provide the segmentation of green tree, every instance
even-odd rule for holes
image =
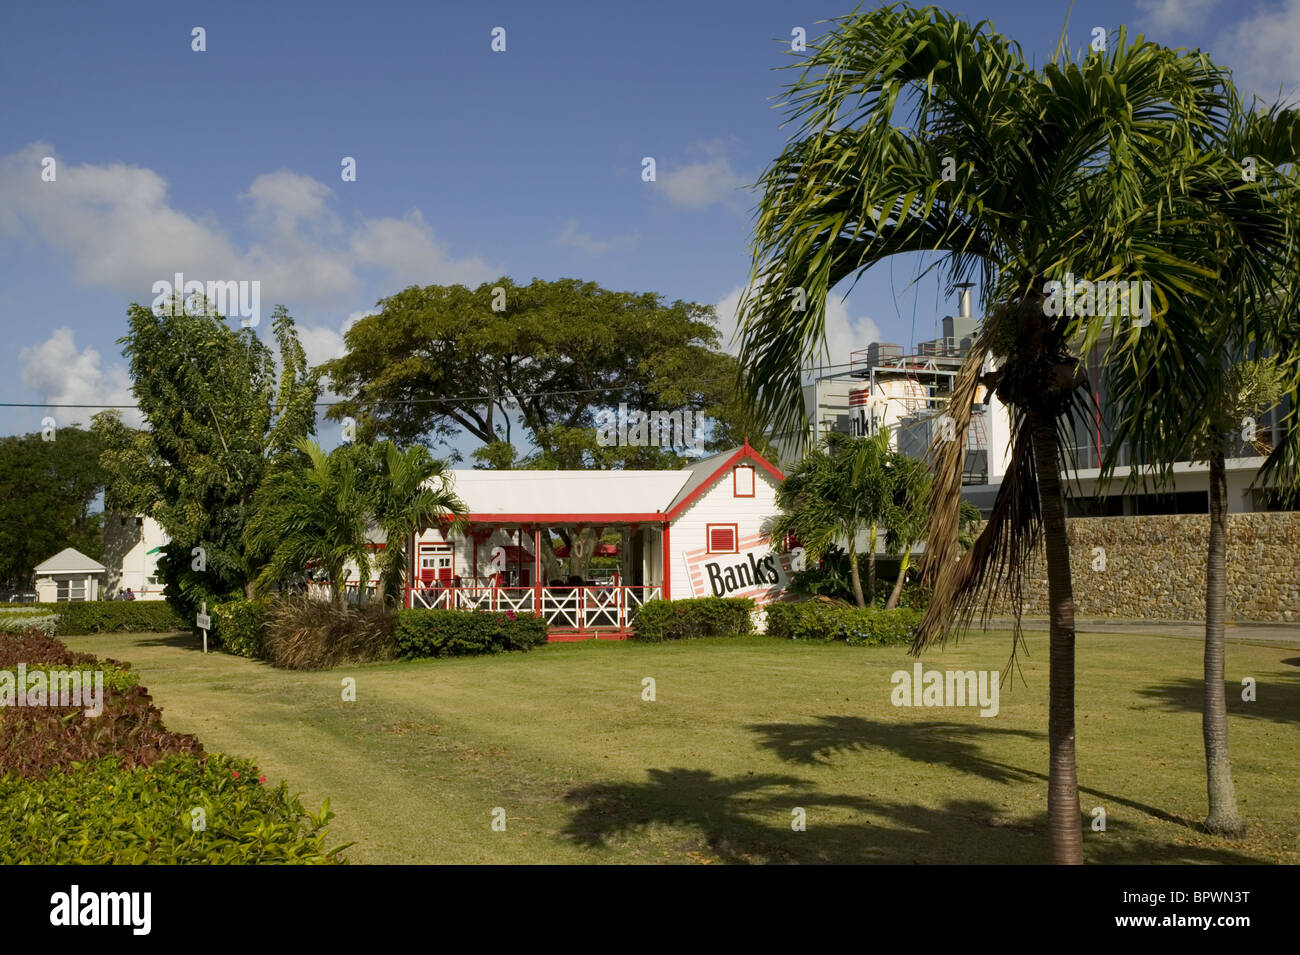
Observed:
[[[774,541],[793,536],[802,544],[809,559],[818,560],[840,541],[845,542],[852,590],[857,605],[862,608],[874,601],[875,553],[878,530],[887,521],[892,494],[888,484],[889,432],[884,430],[872,437],[854,437],[836,432],[829,433],[822,445],[809,451],[786,477],[776,492],[776,503],[780,509],[769,534]],[[868,536],[868,585],[865,593],[858,564],[857,536],[864,531]]]
[[[319,393],[318,375],[307,366],[294,324],[284,307],[276,306],[271,326],[278,356],[249,328],[235,330],[204,302],[195,302],[188,308],[178,302],[154,311],[136,304],[128,309],[129,332],[120,340],[132,379],[132,390],[147,426],[140,430],[128,429],[115,411],[96,415],[93,427],[106,447],[100,459],[109,477],[106,498],[109,508],[153,517],[170,537],[159,564],[167,598],[187,620],[204,600],[211,604],[235,595],[252,596],[261,565],[259,555],[246,549],[244,532],[255,495],[274,458],[314,431],[315,403]]]
[[[251,518],[245,527],[246,545],[250,551],[269,555],[256,581],[262,587],[296,579],[314,565],[326,573],[334,605],[345,606],[346,565],[351,562],[359,569],[359,598],[364,599],[370,575],[369,527],[372,510],[365,491],[365,479],[354,457],[342,448],[328,455],[313,441],[302,439],[295,446],[299,454],[285,454],[255,493]]]
[[[465,513],[463,504],[449,487],[450,475],[446,462],[434,459],[426,448],[418,445],[401,451],[393,442],[383,442],[373,450],[379,468],[366,495],[375,520],[385,535],[385,548],[379,556],[379,567],[383,580],[383,592],[387,599],[398,600],[407,560],[406,542],[410,535],[428,526],[446,521],[451,527],[459,526],[458,519]]]
[[[1241,836],[1246,829],[1237,809],[1229,759],[1227,711],[1224,691],[1227,527],[1227,458],[1251,438],[1253,420],[1291,394],[1290,414],[1283,421],[1283,440],[1277,448],[1258,447],[1255,452],[1270,454],[1259,479],[1291,494],[1300,486],[1300,432],[1296,419],[1300,389],[1300,323],[1295,322],[1294,289],[1300,286],[1300,248],[1295,239],[1300,220],[1300,180],[1295,169],[1300,156],[1300,113],[1277,105],[1245,109],[1231,85],[1226,86],[1227,122],[1205,132],[1201,161],[1232,199],[1176,227],[1180,256],[1198,261],[1208,275],[1200,284],[1210,298],[1207,304],[1174,301],[1165,321],[1144,331],[1129,361],[1114,364],[1106,371],[1113,439],[1102,465],[1103,476],[1112,477],[1123,453],[1146,465],[1128,481],[1171,482],[1173,462],[1190,459],[1209,462],[1209,527],[1206,570],[1206,623],[1202,725],[1207,769],[1208,811],[1205,828],[1222,835]]]
[[[72,425],[55,429],[49,442],[39,433],[0,438],[0,580],[6,590],[31,588],[35,566],[67,547],[72,547],[98,560],[103,552],[103,512],[92,510],[105,485],[106,475],[100,464],[101,441],[97,434]]]
[[[897,606],[905,581],[913,546],[923,539],[929,518],[928,503],[931,480],[931,475],[924,461],[896,451],[890,454],[887,467],[889,490],[885,516],[886,538],[886,552],[891,555],[901,554],[900,566],[894,586],[884,608],[891,609]]]
[[[937,448],[925,566],[935,588],[913,648],[917,652],[963,629],[989,587],[1018,596],[1039,535],[1045,543],[1050,601],[1048,817],[1053,861],[1081,863],[1082,835],[1075,757],[1074,700],[1075,623],[1065,517],[1063,436],[1086,409],[1086,377],[1080,361],[1110,325],[1108,314],[1059,312],[1048,290],[1068,276],[1148,282],[1155,298],[1148,317],[1159,324],[1171,303],[1207,296],[1196,284],[1207,270],[1179,254],[1170,231],[1235,198],[1216,169],[1202,164],[1204,133],[1227,122],[1222,73],[1200,52],[1172,51],[1119,31],[1102,50],[1075,59],[1060,53],[1038,71],[986,22],[972,25],[937,8],[896,5],[844,18],[809,51],[787,101],[796,130],[789,145],[764,174],[755,240],[752,290],[742,305],[742,370],[760,413],[788,428],[804,422],[799,371],[823,346],[826,297],[835,286],[898,253],[937,253],[952,282],[980,276],[985,319],[948,402],[957,434],[965,434],[977,389],[985,386],[1013,410],[1011,459],[989,519],[972,549],[957,561],[964,441],[948,441]],[[1142,329],[1132,323],[1113,338],[1107,360],[1120,361]]]
[[[408,288],[378,302],[379,312],[356,322],[345,335],[347,354],[321,367],[345,400],[328,411],[331,418],[354,417],[361,441],[384,436],[403,444],[445,440],[462,433],[478,439],[485,446],[473,455],[483,465],[546,468],[681,467],[683,456],[658,446],[601,446],[597,432],[597,413],[624,405],[633,410],[693,411],[713,424],[704,444],[707,451],[733,446],[746,437],[759,448],[766,440],[745,416],[737,399],[735,359],[719,350],[713,307],[678,301],[666,304],[659,295],[611,291],[573,279],[517,285],[505,277],[472,289],[457,285]],[[531,442],[537,450],[526,457],[515,450]]]

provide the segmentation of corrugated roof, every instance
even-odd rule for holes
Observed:
[[[105,566],[73,548],[68,547],[35,567],[35,572],[39,574],[58,573],[101,573],[106,572]]]

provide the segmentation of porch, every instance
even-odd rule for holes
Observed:
[[[551,643],[584,639],[625,639],[630,635],[638,608],[647,601],[660,598],[662,591],[660,586],[631,586],[597,583],[521,586],[499,586],[492,583],[464,585],[417,582],[409,591],[409,606],[433,609],[477,610],[539,615],[546,621]]]

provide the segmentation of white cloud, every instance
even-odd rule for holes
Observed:
[[[1148,24],[1152,29],[1185,32],[1201,28],[1204,24],[1204,19],[1213,8],[1217,6],[1220,0],[1137,0],[1137,8],[1144,16],[1144,23]]]
[[[748,182],[733,167],[726,143],[720,140],[712,140],[695,144],[691,150],[703,156],[699,161],[661,170],[659,175],[665,195],[672,203],[690,209],[701,209],[716,204],[723,204],[733,208],[743,207],[745,196],[743,188]]]
[[[41,158],[56,155],[51,144],[36,143],[0,159],[0,233],[20,238],[39,238],[69,260],[78,282],[118,290],[142,304],[153,300],[152,284],[181,272],[192,280],[260,280],[263,302],[334,300],[357,292],[359,265],[379,268],[390,284],[478,283],[500,273],[477,258],[455,259],[416,209],[401,218],[364,219],[348,234],[329,204],[336,194],[317,179],[285,170],[259,175],[239,198],[246,208],[246,244],[242,249],[213,222],[181,212],[170,204],[167,181],[151,170],[122,163],[98,165],[58,161],[55,182],[41,182]]]
[[[822,359],[832,365],[847,365],[851,351],[866,348],[868,344],[881,340],[880,329],[874,321],[868,317],[850,318],[847,308],[840,296],[832,294],[826,303],[825,322],[825,341],[829,357]],[[739,354],[739,340],[735,337],[738,326],[738,307],[746,286],[739,286],[727,293],[715,306],[719,318],[718,325],[724,349],[733,354]]]
[[[563,229],[554,239],[555,244],[579,249],[594,257],[600,256],[617,247],[636,245],[637,235],[624,235],[602,240],[580,230],[576,217],[567,220]]]
[[[477,257],[458,260],[449,257],[447,244],[437,240],[419,210],[413,209],[402,219],[386,218],[368,220],[351,238],[351,252],[360,263],[385,268],[394,282],[401,285],[460,284],[475,286],[500,274]]]
[[[1300,79],[1300,0],[1285,0],[1265,6],[1229,29],[1223,41],[1214,45],[1215,60],[1233,69],[1234,79],[1246,98],[1254,92],[1270,103],[1280,94],[1293,107],[1299,100],[1297,83]]]
[[[54,404],[83,404],[99,406],[90,408],[55,408],[48,411],[60,427],[74,424],[87,425],[92,416],[107,405],[130,405],[135,403],[126,368],[119,363],[103,367],[99,352],[93,347],[77,350],[73,331],[65,326],[54,330],[46,340],[37,346],[22,348],[19,355],[22,383],[40,395],[42,400]],[[120,409],[123,421],[133,427],[142,427],[142,417],[134,409]]]

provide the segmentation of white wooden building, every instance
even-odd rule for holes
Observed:
[[[35,567],[37,601],[43,603],[98,600],[107,570],[104,565],[70,546]]]
[[[452,531],[447,525],[428,527],[408,542],[404,602],[407,607],[482,609],[541,615],[546,619],[553,640],[627,636],[638,606],[649,600],[713,596],[753,598],[760,605],[783,595],[790,573],[789,554],[769,543],[767,530],[776,514],[775,491],[784,475],[746,443],[743,447],[709,457],[680,470],[560,471],[453,469],[453,489],[468,511],[463,531]],[[618,534],[617,569],[601,576],[567,573],[609,533]],[[562,530],[572,544],[555,551],[551,536]],[[350,566],[348,588],[355,592],[362,584]],[[375,573],[366,589],[373,594],[379,584]]]

